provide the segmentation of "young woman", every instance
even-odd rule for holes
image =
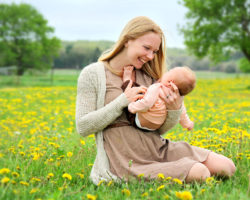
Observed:
[[[178,123],[182,109],[181,105],[183,100],[179,93],[178,88],[171,82],[172,89],[164,89],[165,95],[160,96],[165,102],[168,109],[168,115],[163,125],[155,131],[147,132],[134,128],[128,121],[123,110],[129,103],[141,98],[147,87],[162,76],[166,68],[165,53],[166,52],[164,35],[160,27],[147,17],[137,17],[128,22],[122,32],[119,39],[111,50],[106,52],[100,57],[98,62],[90,64],[83,69],[78,80],[76,110],[76,121],[77,131],[83,136],[95,133],[97,153],[90,177],[96,185],[100,180],[121,179],[127,179],[128,176],[136,176],[143,173],[145,178],[150,179],[156,178],[158,173],[162,173],[167,177],[179,178],[188,182],[204,180],[211,175],[215,175],[232,176],[235,170],[234,163],[229,159],[223,156],[202,148],[192,146],[185,142],[173,142],[159,136],[172,128]],[[133,81],[145,86],[136,87],[132,87],[132,81],[123,93],[121,88],[122,82],[123,67],[131,65],[134,66]]]

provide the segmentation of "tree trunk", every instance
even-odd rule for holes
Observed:
[[[22,76],[24,73],[24,69],[20,66],[18,66],[17,73],[18,76]]]
[[[247,49],[243,47],[242,50],[243,53],[250,63],[250,52],[247,51]]]

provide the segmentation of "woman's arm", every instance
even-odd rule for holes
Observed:
[[[165,101],[167,109],[168,114],[166,119],[163,125],[158,130],[160,134],[164,134],[165,133],[171,129],[179,122],[182,109],[183,98],[184,97],[180,96],[177,86],[171,82],[170,81],[171,88],[170,90],[166,88],[164,89],[163,87],[164,95],[160,97]]]
[[[98,92],[100,93],[102,91],[98,91],[98,85],[97,75],[92,72],[92,74],[87,70],[83,70],[79,77],[78,82],[77,89],[76,112],[76,124],[77,132],[83,136],[87,136],[94,133],[98,132],[102,130],[111,123],[119,116],[121,115],[123,108],[127,106],[129,102],[124,93],[123,93],[111,102],[105,106],[97,110],[97,104]],[[101,84],[106,84],[105,82]]]
[[[171,129],[177,124],[179,123],[180,116],[182,111],[182,108],[178,110],[168,110],[167,113],[168,111],[167,117],[164,123],[158,130],[159,134],[164,134]]]

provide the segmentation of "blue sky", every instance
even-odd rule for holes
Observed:
[[[0,0],[1,3],[9,3],[13,2],[17,3],[24,2],[33,5],[48,21],[49,25],[55,28],[55,35],[63,40],[110,40],[115,41],[118,39],[120,32],[127,22],[134,17],[139,16],[147,16],[159,24],[165,33],[168,47],[175,47],[184,48],[183,37],[179,32],[177,26],[181,26],[185,24],[185,19],[184,17],[187,9],[178,3],[179,0]]]

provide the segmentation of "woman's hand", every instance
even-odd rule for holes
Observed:
[[[160,94],[160,98],[161,98],[165,101],[167,109],[168,110],[176,110],[180,109],[183,101],[183,98],[184,97],[180,96],[179,91],[176,85],[172,82],[170,82],[169,85],[169,87],[162,87],[163,91],[164,91],[164,95],[162,94]]]
[[[124,92],[124,93],[127,98],[129,102],[134,102],[140,99],[142,99],[145,94],[147,90],[148,89],[144,86],[136,87],[132,87],[132,81],[130,81],[127,87]]]

